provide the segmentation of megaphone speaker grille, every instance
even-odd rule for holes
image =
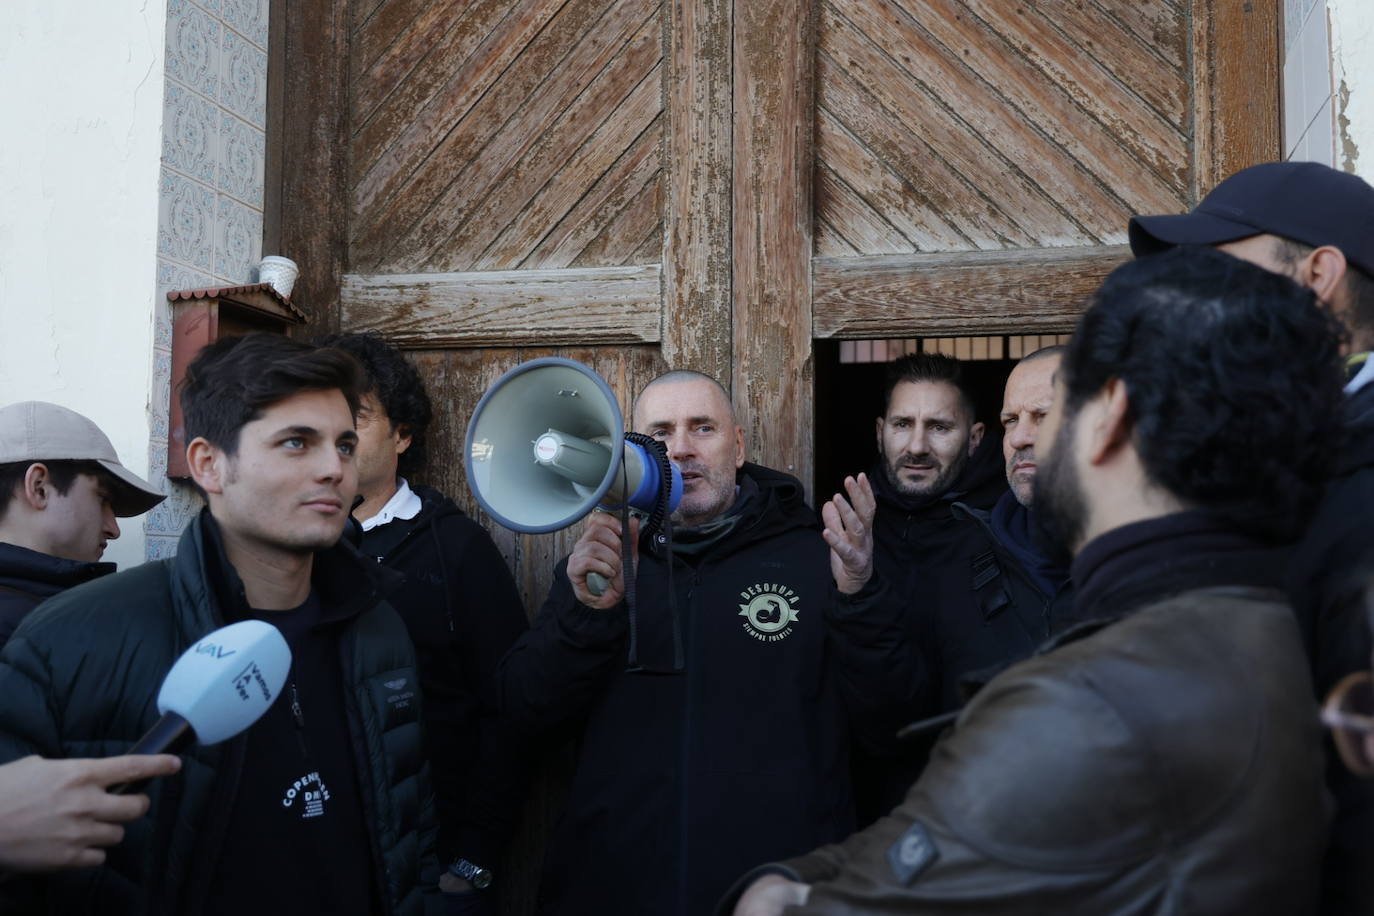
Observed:
[[[611,485],[621,468],[623,421],[616,398],[604,380],[582,364],[567,359],[550,357],[529,361],[510,370],[489,388],[477,405],[467,429],[464,458],[469,483],[482,508],[503,526],[531,534],[563,529],[590,512]],[[606,446],[605,468],[596,487],[582,486],[536,462],[534,447],[550,430]]]

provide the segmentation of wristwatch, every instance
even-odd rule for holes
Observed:
[[[448,866],[448,870],[453,874],[470,882],[475,889],[482,890],[490,886],[493,879],[493,872],[465,859],[459,859]]]

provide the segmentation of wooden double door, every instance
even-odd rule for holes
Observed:
[[[438,408],[428,478],[481,518],[464,482],[460,449],[467,419],[481,392],[507,368],[538,355],[567,355],[599,370],[627,406],[637,387],[668,367],[710,372],[733,390],[752,459],[812,481],[817,411],[813,381],[818,340],[1067,331],[1087,291],[1121,258],[1130,214],[1185,210],[1231,170],[1279,156],[1279,10],[1277,0],[274,0],[269,85],[267,249],[300,261],[299,294],[319,330],[376,328],[414,353]],[[539,608],[555,561],[577,533],[517,537],[484,519],[512,566],[531,614]]]

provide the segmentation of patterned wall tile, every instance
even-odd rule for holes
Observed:
[[[216,276],[230,283],[251,283],[252,270],[260,259],[263,218],[261,212],[249,208],[227,197],[219,195],[216,223],[215,269]]]
[[[214,191],[164,168],[161,172],[159,194],[158,254],[204,270],[212,269],[214,262],[215,235],[214,230],[216,218]]]
[[[168,425],[170,398],[171,352],[165,349],[155,348],[153,352],[153,371],[151,399],[149,412],[150,428],[150,437],[154,440],[166,440],[168,436]],[[165,455],[162,461],[165,473]]]
[[[145,558],[149,561],[167,559],[176,555],[179,537],[150,534],[145,537]]]
[[[266,84],[267,56],[265,52],[249,43],[232,31],[227,29],[223,33],[220,103],[226,108],[260,128],[266,127]]]
[[[222,0],[193,0],[193,2],[217,19],[223,20]]]
[[[166,40],[166,72],[168,76],[212,99],[217,98],[221,70],[220,61],[223,26],[202,9],[184,0],[169,0]]]
[[[267,48],[269,0],[223,0],[223,22],[253,43],[265,50]]]
[[[164,102],[162,160],[164,164],[196,179],[208,183],[214,182],[218,155],[220,120],[216,106],[198,95],[168,80]]]
[[[221,149],[217,187],[221,191],[256,209],[263,208],[265,156],[265,133],[226,112],[221,112],[219,136]]]

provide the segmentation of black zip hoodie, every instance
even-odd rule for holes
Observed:
[[[69,588],[114,572],[116,564],[104,562],[81,562],[57,557],[7,543],[0,543],[0,647],[2,647],[25,616],[44,600]]]
[[[732,528],[705,547],[670,556],[661,535],[640,544],[637,611],[639,668],[627,670],[629,620],[624,604],[602,612],[575,601],[563,561],[536,624],[509,653],[501,667],[503,711],[530,731],[580,734],[582,739],[568,805],[549,846],[540,898],[544,913],[681,916],[704,913],[738,875],[781,850],[804,850],[845,836],[854,825],[846,754],[856,706],[875,701],[891,684],[885,678],[910,657],[895,622],[858,614],[835,598],[827,549],[798,480],[748,463],[739,474],[745,501]],[[684,665],[674,673],[674,624],[669,601],[676,605]]]

